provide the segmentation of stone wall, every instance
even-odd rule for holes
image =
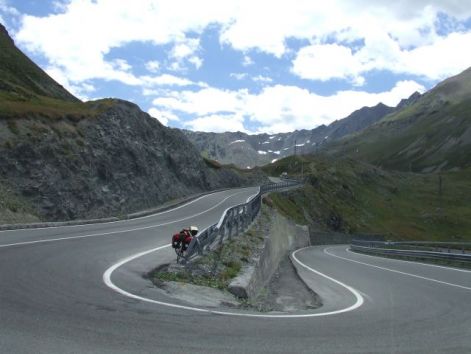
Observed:
[[[263,250],[260,255],[256,260],[255,265],[251,265],[244,268],[238,276],[233,280],[229,286],[229,291],[235,295],[242,298],[255,298],[262,288],[267,285],[277,268],[280,262],[287,252],[310,245],[309,231],[307,226],[298,225],[284,217],[275,210],[266,206],[262,206],[269,212],[269,222],[260,226],[260,229],[256,232],[263,232],[265,237]]]

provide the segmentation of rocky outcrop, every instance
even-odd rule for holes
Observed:
[[[128,213],[153,207],[167,200],[194,193],[225,187],[231,187],[257,182],[230,169],[209,166],[194,147],[179,130],[167,128],[131,103],[118,100],[105,100],[90,104],[95,114],[79,118],[67,115],[54,119],[40,116],[0,119],[0,176],[5,183],[36,207],[38,216],[46,220],[67,220],[79,218],[95,218]]]

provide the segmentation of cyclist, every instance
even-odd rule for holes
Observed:
[[[198,228],[195,226],[190,226],[190,228],[181,230],[180,232],[173,235],[172,240],[172,247],[179,253],[183,254],[184,251],[186,251],[189,245],[193,238],[194,237],[198,234]]]

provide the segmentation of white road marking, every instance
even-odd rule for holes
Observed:
[[[429,281],[462,289],[467,290],[471,290],[471,287],[464,286],[457,284],[447,282],[431,278],[421,276],[388,268],[374,265],[367,263],[350,259],[333,254],[327,251],[332,248],[324,249],[324,253],[333,257],[345,260],[351,262],[364,265],[375,268],[387,271],[420,279]]]
[[[260,186],[258,189],[258,192],[252,195],[247,198],[246,203],[247,203],[252,200],[255,196],[257,196],[260,191]]]
[[[113,221],[92,223],[79,224],[75,225],[63,225],[43,227],[33,228],[23,228],[8,230],[0,230],[0,233],[11,232],[15,232],[29,230],[33,231],[34,230],[40,230],[60,228],[71,228],[88,226],[93,225],[103,225],[126,222],[132,220],[138,220],[152,217],[164,214],[185,207],[194,203],[202,199],[221,192],[222,191],[216,191],[218,192],[209,193],[189,202],[174,208],[160,212],[147,215],[130,219]],[[248,189],[247,187],[243,189]]]
[[[110,235],[136,231],[154,228],[171,224],[183,221],[203,214],[209,211],[214,209],[223,203],[228,199],[238,194],[244,193],[241,191],[230,195],[221,201],[210,208],[199,213],[176,220],[154,225],[144,227],[129,229],[113,231],[102,233],[97,233],[85,235],[58,238],[37,240],[33,241],[27,241],[15,243],[7,244],[1,244],[0,248],[13,247],[11,246],[27,245],[31,244],[52,242],[59,241],[75,239],[89,238],[93,237],[106,236]]]
[[[311,268],[298,260],[295,254],[304,249],[300,249],[292,253],[293,259],[303,267],[310,271],[327,279],[345,288],[355,296],[356,300],[354,304],[346,308],[328,312],[321,312],[306,314],[253,314],[230,312],[210,310],[202,308],[179,305],[155,300],[136,295],[120,288],[112,282],[111,277],[114,271],[125,264],[145,255],[161,250],[170,246],[170,244],[155,248],[130,256],[109,267],[103,274],[103,281],[109,288],[122,295],[138,300],[168,307],[205,313],[243,317],[268,318],[298,318],[321,317],[334,315],[352,311],[360,307],[364,302],[362,295],[355,289],[341,282]]]
[[[384,257],[366,254],[355,252],[347,248],[347,252],[350,253],[366,257],[370,257],[373,258],[393,261],[400,262],[410,263],[415,264],[419,264],[425,266],[439,268],[454,271],[466,273],[471,273],[471,270],[468,270],[450,267],[431,264],[415,261],[410,261],[399,259]]]

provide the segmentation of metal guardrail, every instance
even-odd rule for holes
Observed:
[[[303,184],[296,180],[287,179],[279,183],[272,183],[263,185],[259,187],[259,192],[255,195],[248,199],[246,203],[240,204],[227,209],[223,213],[218,223],[212,225],[200,232],[198,236],[193,238],[189,245],[185,256],[181,258],[180,263],[185,264],[194,258],[222,244],[226,239],[230,239],[240,234],[248,228],[259,212],[261,205],[261,199],[262,195],[268,192],[280,190],[296,186]]]
[[[350,250],[366,253],[381,255],[392,255],[426,259],[434,259],[464,262],[471,262],[471,243],[455,242],[431,242],[415,241],[409,242],[373,241],[353,240],[350,246]]]

